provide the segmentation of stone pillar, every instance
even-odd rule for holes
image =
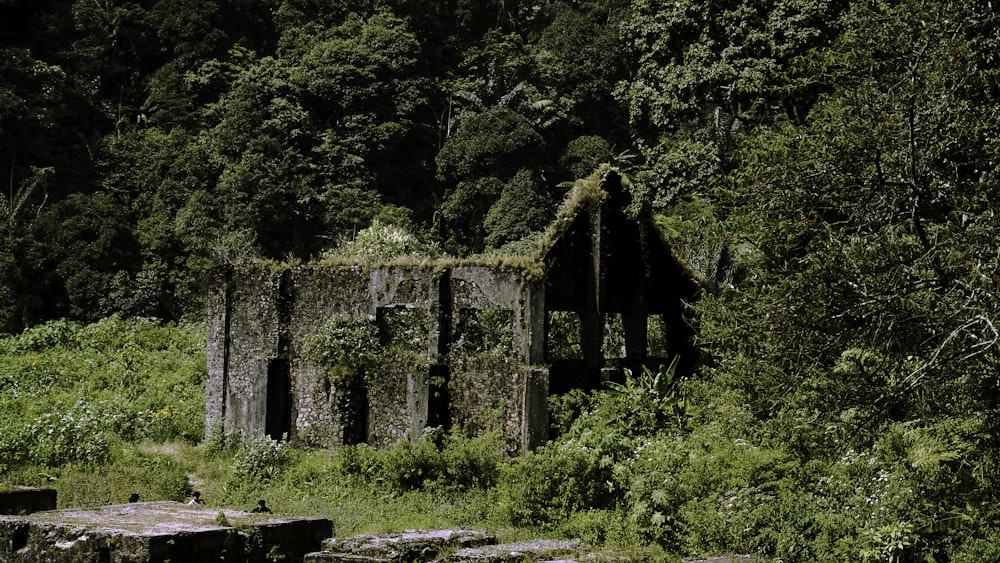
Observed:
[[[545,443],[548,439],[549,415],[548,411],[549,373],[548,369],[542,368],[529,368],[526,372],[523,404],[522,433],[522,451],[526,452],[531,451]]]

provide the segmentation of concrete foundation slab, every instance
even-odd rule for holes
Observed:
[[[301,560],[306,553],[316,551],[332,533],[332,522],[323,518],[278,518],[236,510],[211,508],[165,501],[133,503],[84,509],[49,510],[25,516],[0,516],[0,561],[15,563],[162,563],[169,561],[189,563],[210,562],[253,563],[275,560],[277,556],[289,561]]]
[[[450,555],[448,562],[474,563],[519,563],[525,561],[534,561],[576,559],[586,553],[585,549],[580,542],[560,540],[536,540],[471,548],[460,549]]]
[[[459,548],[468,548],[489,545],[496,542],[495,537],[481,530],[457,529],[446,530],[410,530],[394,534],[380,535],[362,535],[339,539],[333,538],[323,541],[323,552],[311,554],[306,557],[306,562],[331,561],[432,561],[442,552]],[[368,559],[355,559],[351,557],[360,557]]]

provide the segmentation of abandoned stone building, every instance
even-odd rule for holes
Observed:
[[[533,257],[375,264],[312,263],[303,265],[247,264],[232,268],[221,277],[210,298],[206,432],[262,436],[325,447],[364,442],[379,446],[421,437],[427,428],[456,426],[469,435],[498,431],[515,450],[531,450],[548,438],[548,397],[576,388],[590,389],[619,376],[623,367],[664,364],[676,355],[688,370],[697,359],[685,305],[698,296],[700,283],[680,262],[648,216],[625,212],[630,197],[626,182],[614,168],[605,167],[576,183]]]

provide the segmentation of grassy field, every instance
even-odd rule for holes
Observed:
[[[437,431],[424,443],[379,451],[360,445],[338,451],[297,449],[269,439],[204,441],[205,334],[202,324],[163,325],[153,320],[128,321],[107,319],[87,326],[58,320],[0,340],[0,486],[39,486],[57,489],[59,507],[88,507],[125,502],[133,492],[143,500],[186,500],[197,489],[208,506],[249,509],[263,497],[277,514],[330,517],[338,534],[385,532],[410,528],[479,527],[509,539],[565,536],[551,527],[511,523],[501,483],[509,460],[496,436],[469,439]]]

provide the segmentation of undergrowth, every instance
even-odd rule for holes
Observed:
[[[977,561],[994,559],[1000,551],[1000,514],[995,493],[1000,477],[988,412],[867,425],[874,417],[860,410],[834,414],[792,407],[764,417],[750,407],[745,388],[709,370],[694,380],[676,379],[669,368],[629,375],[626,381],[592,393],[551,398],[558,437],[532,453],[511,457],[499,435],[469,437],[447,429],[428,429],[423,439],[382,449],[357,444],[335,450],[296,448],[284,441],[216,435],[204,441],[204,328],[111,319],[87,326],[56,322],[0,341],[0,486],[30,485],[56,488],[60,507],[122,503],[134,492],[143,500],[184,501],[197,489],[209,507],[249,509],[263,497],[277,514],[330,517],[336,535],[461,526],[484,528],[506,541],[541,537],[578,539],[594,547],[637,549],[653,546],[665,558],[741,552],[772,561]]]

